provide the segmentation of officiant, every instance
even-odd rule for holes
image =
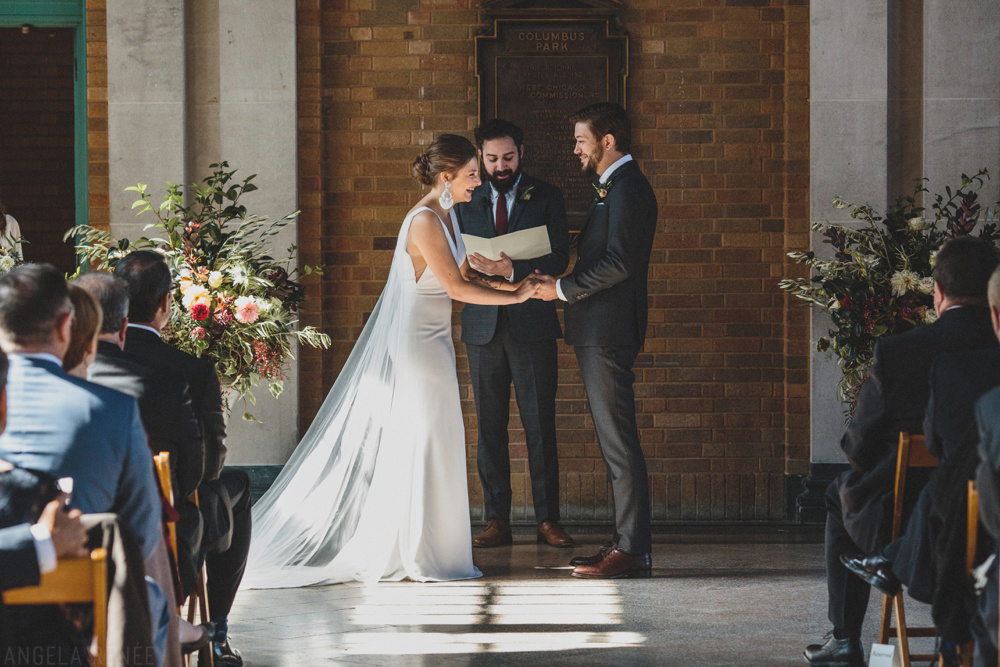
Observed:
[[[560,527],[559,488],[555,416],[557,377],[557,341],[562,335],[554,303],[532,299],[522,304],[507,306],[465,305],[462,315],[462,340],[466,343],[478,422],[477,468],[484,492],[486,528],[472,540],[475,547],[494,547],[513,543],[510,522],[512,500],[508,424],[512,382],[525,433],[535,518],[538,524],[538,539],[556,547],[572,547],[573,539]],[[557,277],[567,269],[569,240],[564,198],[560,189],[521,171],[524,149],[522,129],[510,122],[495,118],[474,130],[485,177],[469,201],[455,207],[462,234],[491,238],[542,226],[546,227],[552,252],[533,259],[511,259],[501,252],[498,259],[470,253],[470,267],[493,280],[519,281],[537,270]]]

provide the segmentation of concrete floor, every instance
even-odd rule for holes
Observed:
[[[305,589],[240,592],[231,619],[232,644],[243,652],[247,666],[347,665],[615,665],[801,665],[804,645],[820,640],[828,629],[821,534],[773,530],[733,535],[688,532],[657,537],[653,555],[654,571],[652,579],[605,582],[574,580],[564,566],[571,555],[592,553],[600,538],[583,537],[577,550],[559,550],[539,545],[528,537],[515,537],[515,546],[475,551],[476,563],[485,574],[481,580],[448,584],[385,583],[368,590],[354,584]],[[864,639],[867,652],[874,637],[881,596],[873,595]],[[929,618],[928,608],[912,601],[906,612],[910,625],[925,624]]]

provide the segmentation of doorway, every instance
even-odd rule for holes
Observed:
[[[63,241],[63,235],[76,224],[75,105],[76,62],[75,57],[75,28],[63,27],[0,27],[0,198],[9,214],[17,220],[24,240],[23,250],[26,261],[51,263],[68,273],[74,270],[74,252],[71,244]]]

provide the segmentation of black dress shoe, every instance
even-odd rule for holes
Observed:
[[[864,654],[859,638],[852,638],[836,639],[831,631],[825,644],[814,644],[806,647],[803,656],[808,664],[816,666],[833,667],[860,667],[865,665]]]
[[[210,623],[203,623],[196,627],[201,628],[202,632],[199,638],[191,642],[182,642],[181,646],[182,654],[190,654],[203,648],[209,644],[215,632],[214,624]]]
[[[214,656],[214,665],[217,667],[242,667],[243,661],[240,652],[232,648],[228,636],[224,642],[217,642],[213,644]]]
[[[572,558],[569,563],[573,567],[581,566],[591,566],[600,563],[610,552],[616,548],[617,544],[613,541],[609,541],[603,545],[597,553],[591,556],[577,556]]]
[[[897,595],[901,589],[901,583],[892,571],[892,562],[880,555],[865,557],[849,557],[845,555],[841,557],[841,561],[846,568],[866,582],[886,595],[891,597]]]

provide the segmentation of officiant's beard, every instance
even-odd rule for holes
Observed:
[[[515,170],[508,169],[499,171],[492,173],[487,173],[487,178],[493,187],[500,194],[506,194],[514,186],[521,174],[520,164]],[[500,174],[510,176],[507,178],[499,179]]]

